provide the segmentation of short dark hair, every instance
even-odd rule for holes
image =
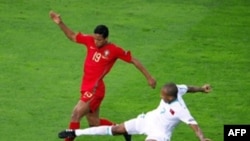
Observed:
[[[96,26],[96,28],[94,29],[94,33],[97,34],[99,34],[103,36],[103,38],[107,38],[109,35],[109,30],[107,26],[105,25],[100,25]]]
[[[171,82],[169,83],[167,83],[162,87],[166,89],[166,93],[168,96],[172,96],[176,98],[177,98],[178,89],[175,83]]]

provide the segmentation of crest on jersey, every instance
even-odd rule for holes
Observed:
[[[104,52],[104,56],[106,56],[106,57],[110,54],[109,50],[105,50]]]
[[[172,109],[170,109],[169,111],[173,116],[175,113],[176,112]]]
[[[103,55],[102,56],[103,59],[108,59],[108,57],[110,53],[110,51],[109,50],[105,50]]]

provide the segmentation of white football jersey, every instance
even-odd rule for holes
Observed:
[[[188,89],[186,85],[177,85],[178,91],[178,95],[177,99],[169,104],[161,100],[159,106],[155,109],[145,114],[146,126],[147,128],[145,132],[153,134],[151,133],[159,134],[159,133],[167,135],[170,139],[172,132],[176,125],[181,121],[187,124],[197,124],[197,123],[190,113],[182,97],[187,91]]]

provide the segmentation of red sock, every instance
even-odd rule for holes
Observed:
[[[101,118],[100,121],[100,125],[114,125],[116,124],[112,122],[107,119]]]
[[[69,127],[69,129],[79,129],[80,127],[80,122],[70,122]],[[74,139],[69,138],[65,138],[65,141],[73,141]]]
[[[80,122],[70,122],[69,129],[79,129],[80,127]]]

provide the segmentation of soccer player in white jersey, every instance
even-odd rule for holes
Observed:
[[[200,92],[207,93],[211,91],[211,88],[209,84],[206,84],[201,87],[196,86],[178,85],[174,83],[166,83],[162,88],[160,94],[161,98],[160,103],[156,109],[150,111],[145,114],[139,114],[136,118],[128,120],[123,123],[113,126],[104,126],[94,127],[83,129],[75,129],[77,130],[67,129],[62,131],[58,134],[59,138],[72,138],[83,135],[121,135],[125,133],[132,134],[130,135],[137,134],[142,134],[147,136],[145,141],[170,141],[172,133],[174,129],[180,121],[184,122],[191,127],[196,135],[200,141],[209,141],[211,140],[205,137],[197,122],[190,113],[182,97],[184,94],[189,93]]]

